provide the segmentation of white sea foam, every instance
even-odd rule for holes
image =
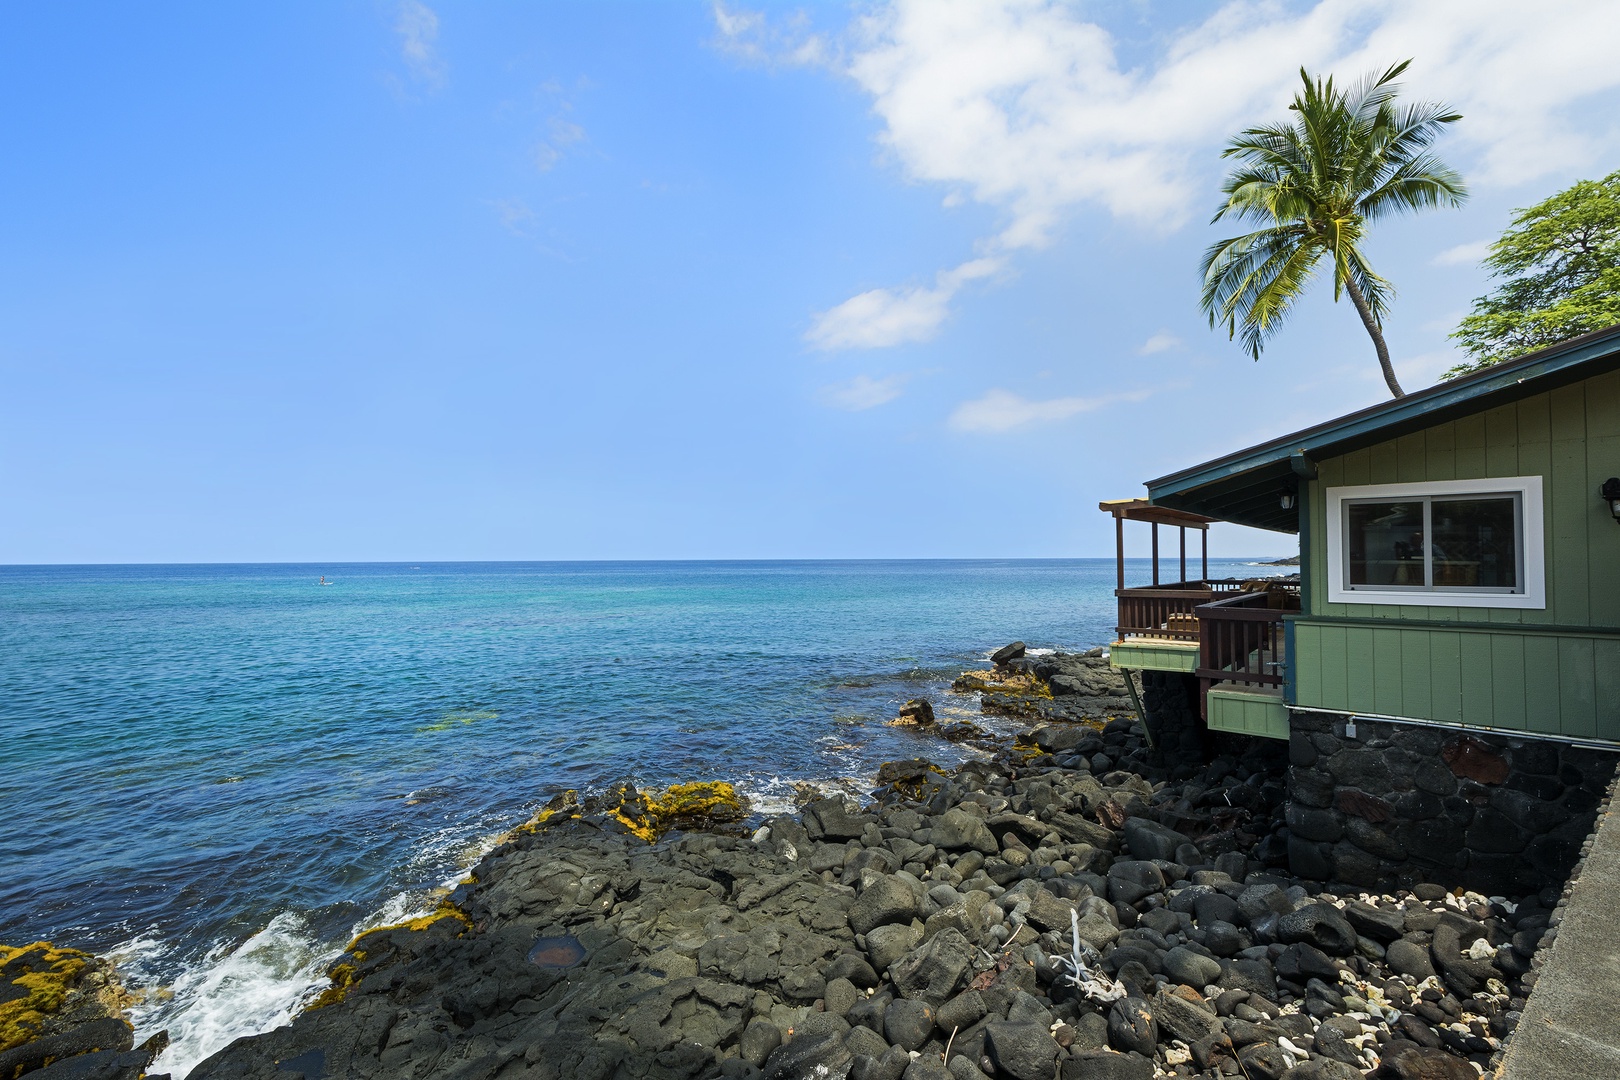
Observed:
[[[182,1077],[204,1059],[240,1037],[261,1033],[286,1023],[326,984],[326,971],[341,954],[342,943],[322,943],[315,938],[303,917],[290,911],[276,916],[261,930],[241,943],[222,942],[165,986],[162,973],[171,966],[171,949],[155,937],[140,934],[111,952],[122,979],[138,998],[131,1011],[138,1041],[166,1028],[171,1042],[151,1068]],[[433,894],[419,890],[397,893],[350,929],[351,937],[377,927],[405,921],[430,912],[435,902]]]
[[[326,969],[340,952],[315,940],[302,917],[288,911],[276,916],[260,931],[239,944],[223,943],[209,952],[200,963],[187,967],[166,989],[158,990],[141,973],[161,965],[165,949],[149,939],[138,938],[119,949],[121,965],[133,987],[146,990],[144,999],[133,1011],[138,1040],[162,1028],[168,1031],[170,1043],[151,1068],[183,1076],[200,1061],[239,1037],[266,1031],[289,1021],[303,1002],[323,984]]]

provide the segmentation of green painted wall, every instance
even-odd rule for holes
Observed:
[[[1305,706],[1457,722],[1521,731],[1620,741],[1620,528],[1597,493],[1605,477],[1620,475],[1620,371],[1611,373],[1320,463],[1308,493],[1307,610],[1295,621],[1295,702]],[[1547,604],[1546,610],[1430,607],[1327,603],[1325,487],[1537,475],[1544,477]]]
[[[1289,738],[1290,732],[1286,707],[1280,695],[1253,693],[1212,687],[1206,697],[1207,725],[1210,729],[1254,736],[1283,739]]]
[[[1135,670],[1152,670],[1191,673],[1198,668],[1199,648],[1196,643],[1180,644],[1164,641],[1152,641],[1148,639],[1134,638],[1124,642],[1115,642],[1110,648],[1110,662],[1113,667]]]

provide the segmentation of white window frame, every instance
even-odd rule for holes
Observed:
[[[1446,481],[1336,487],[1326,488],[1326,529],[1328,601],[1335,603],[1417,606],[1546,609],[1545,541],[1543,519],[1543,478],[1538,475]],[[1492,494],[1517,494],[1521,515],[1522,574],[1520,591],[1469,592],[1463,587],[1348,588],[1345,544],[1346,523],[1343,508],[1345,501],[1372,499],[1401,499]]]

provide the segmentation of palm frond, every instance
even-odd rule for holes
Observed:
[[[1444,206],[1458,207],[1466,200],[1467,188],[1460,175],[1433,156],[1425,154],[1415,159],[1362,198],[1357,208],[1360,215],[1370,223],[1395,214],[1412,212]]]
[[[1208,248],[1203,259],[1204,284],[1201,294],[1201,306],[1209,317],[1211,327],[1224,326],[1230,338],[1236,338],[1241,327],[1246,348],[1257,359],[1263,345],[1298,297],[1324,250],[1300,226],[1284,225],[1224,240]]]
[[[1244,348],[1257,361],[1266,342],[1282,325],[1305,290],[1324,251],[1317,244],[1299,244],[1278,248],[1248,276],[1236,305],[1243,313],[1238,323]]]
[[[1233,138],[1221,154],[1236,164],[1220,186],[1224,199],[1211,220],[1236,219],[1264,225],[1255,232],[1222,240],[1205,250],[1200,304],[1213,327],[1222,326],[1256,358],[1294,307],[1324,256],[1332,260],[1335,300],[1348,282],[1367,300],[1375,325],[1381,325],[1394,295],[1391,285],[1372,270],[1361,249],[1368,224],[1391,214],[1460,203],[1467,195],[1465,183],[1429,149],[1459,114],[1438,103],[1398,104],[1399,79],[1411,62],[1402,61],[1344,88],[1331,77],[1314,78],[1303,68],[1288,122],[1252,127]]]

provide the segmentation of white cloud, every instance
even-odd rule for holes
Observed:
[[[401,39],[401,54],[413,76],[433,88],[443,84],[447,70],[435,47],[439,32],[439,20],[434,10],[418,0],[401,0],[395,28]]]
[[[1138,355],[1151,355],[1174,348],[1182,344],[1181,339],[1166,330],[1162,330],[1147,339],[1136,351]]]
[[[990,276],[1002,268],[1004,260],[981,257],[939,273],[933,286],[917,286],[895,290],[880,288],[861,293],[816,316],[806,338],[815,347],[826,350],[882,347],[927,340],[933,337],[949,314],[949,302],[967,282]]]
[[[1000,388],[987,391],[982,397],[962,403],[952,412],[947,424],[954,431],[977,433],[1002,433],[1033,425],[1059,421],[1115,403],[1140,401],[1150,396],[1151,391],[1141,391],[1090,398],[1082,397],[1065,397],[1041,401],[1031,400]]]
[[[905,384],[910,378],[910,374],[898,374],[880,378],[874,378],[861,373],[847,382],[823,387],[818,391],[817,400],[823,405],[849,411],[864,411],[890,402],[901,396]]]
[[[732,10],[716,0],[712,8],[718,34],[714,44],[723,51],[752,63],[774,66],[802,66],[823,64],[829,61],[829,45],[824,37],[811,31],[808,18],[801,10],[782,19],[769,21],[763,13],[740,9]]]
[[[535,213],[522,199],[516,198],[493,200],[490,204],[499,219],[502,226],[517,235],[524,235],[527,229],[536,219]]]
[[[1431,264],[1437,266],[1470,265],[1478,263],[1488,254],[1492,241],[1488,240],[1481,240],[1455,246],[1439,253],[1431,259]]]
[[[878,139],[907,181],[945,186],[945,201],[966,197],[1002,212],[1004,222],[977,252],[982,260],[1045,244],[1074,207],[1091,204],[1152,232],[1173,230],[1211,207],[1216,152],[1226,137],[1249,124],[1282,118],[1301,66],[1350,78],[1415,56],[1407,96],[1447,100],[1466,116],[1440,150],[1478,184],[1512,184],[1598,160],[1620,140],[1620,128],[1577,131],[1568,115],[1570,105],[1620,85],[1609,36],[1593,29],[1613,23],[1611,0],[1566,0],[1556,5],[1528,5],[1515,0],[1322,0],[1302,12],[1267,0],[1230,0],[1203,21],[1163,35],[1145,58],[1124,60],[1111,32],[1085,17],[1086,7],[1049,0],[892,0],[852,24],[843,42],[831,47],[796,23],[774,29],[762,15],[715,7],[721,39],[742,54],[770,62],[821,62],[855,81],[869,96],[882,128]],[[897,325],[939,327],[957,290],[937,288],[866,292],[846,303]],[[824,348],[873,347],[921,339],[918,332],[824,335],[819,320],[810,340]]]
[[[562,158],[567,148],[585,140],[586,134],[582,126],[555,116],[549,123],[549,137],[537,147],[535,153],[535,163],[540,172],[550,171]]]

